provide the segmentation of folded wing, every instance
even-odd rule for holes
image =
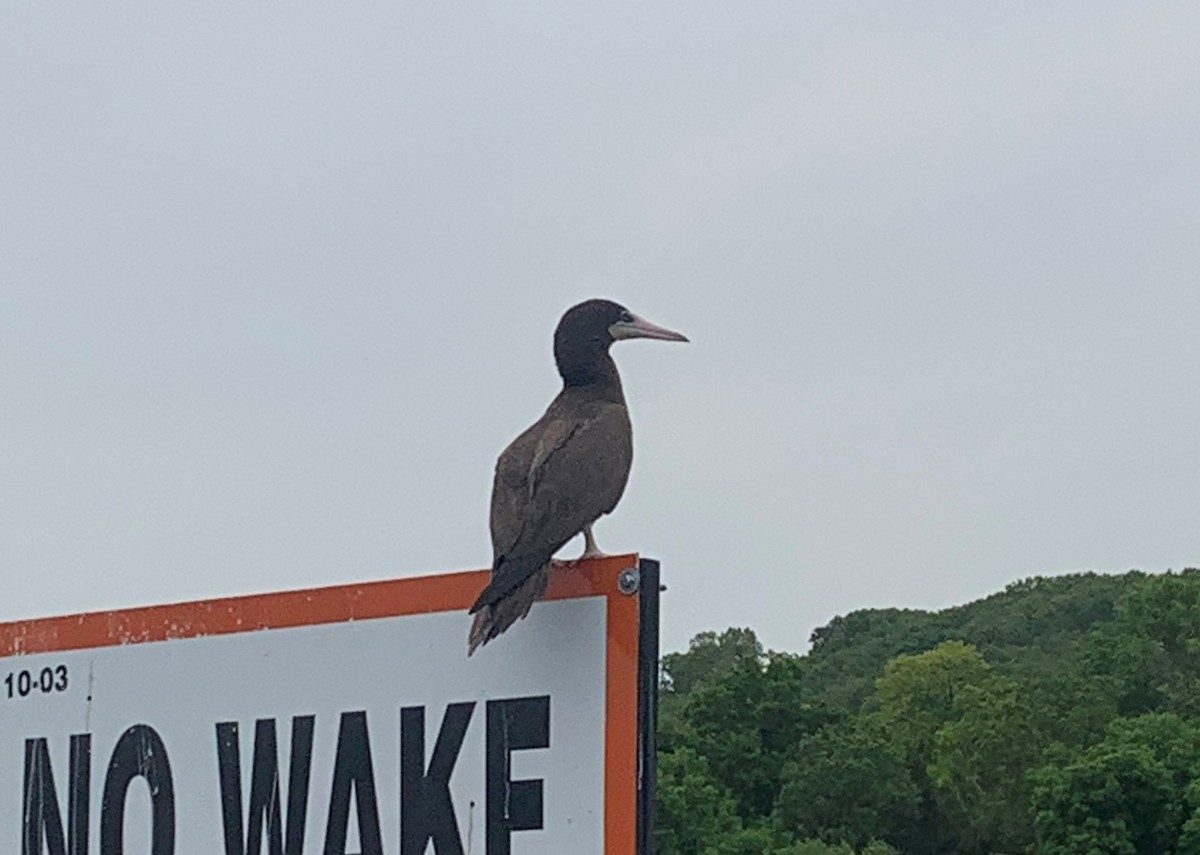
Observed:
[[[624,491],[632,460],[631,430],[626,407],[614,402],[588,402],[578,407],[563,406],[557,400],[541,419],[516,439],[498,459],[494,480],[490,518],[494,552],[492,581],[476,601],[472,611],[494,604],[518,589],[533,575],[543,570],[553,554],[585,527],[614,508]]]

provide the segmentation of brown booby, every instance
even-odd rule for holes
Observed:
[[[687,342],[687,337],[642,319],[615,302],[595,298],[572,307],[562,316],[554,335],[554,356],[564,387],[541,418],[521,434],[501,453],[496,465],[490,511],[490,526],[493,545],[492,579],[469,610],[475,616],[468,641],[468,655],[528,614],[533,604],[546,593],[552,555],[581,531],[585,538],[584,558],[602,555],[591,532],[597,518],[614,510],[625,488],[632,461],[632,432],[619,375],[608,348],[616,341],[637,338]]]

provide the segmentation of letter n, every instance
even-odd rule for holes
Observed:
[[[48,855],[87,855],[88,841],[88,807],[90,792],[91,734],[71,735],[68,781],[68,817],[65,837],[57,793],[50,762],[47,739],[39,738],[26,740],[24,773],[22,855],[42,855],[44,842]]]

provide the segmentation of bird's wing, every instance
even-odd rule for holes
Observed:
[[[632,456],[631,430],[625,406],[601,401],[569,416],[553,408],[537,423],[515,440],[497,461],[491,508],[491,524],[494,552],[494,578],[491,587],[506,588],[528,576],[531,564],[543,564],[563,545],[586,526],[615,507],[627,482]],[[501,580],[508,567],[517,578]]]

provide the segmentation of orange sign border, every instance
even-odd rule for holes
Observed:
[[[468,609],[489,578],[487,569],[230,597],[0,623],[0,659],[23,655],[243,632]],[[606,853],[634,853],[637,845],[639,597],[620,592],[617,579],[621,571],[639,566],[637,553],[588,560],[553,570],[546,600],[601,596],[607,597],[606,697],[604,797]]]

